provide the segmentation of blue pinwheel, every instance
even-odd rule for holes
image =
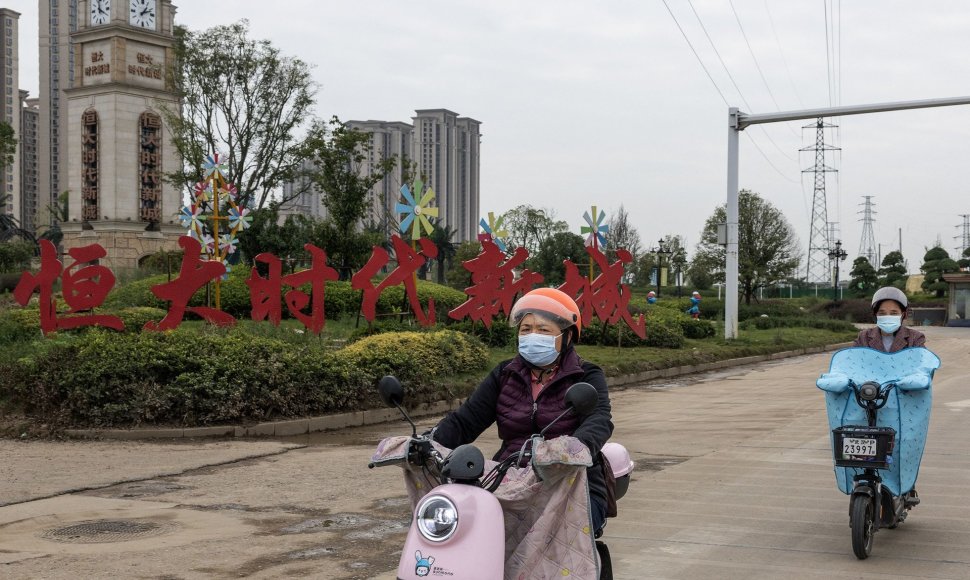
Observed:
[[[250,226],[253,219],[248,208],[237,206],[229,209],[228,216],[228,223],[233,233],[237,233],[246,229]]]
[[[605,214],[601,209],[597,215],[597,206],[592,206],[592,218],[589,212],[585,212],[583,217],[589,226],[581,226],[581,234],[589,234],[584,244],[595,247],[606,245],[606,239],[605,234],[608,233],[609,228],[608,224],[604,224]]]
[[[418,240],[421,236],[422,227],[428,235],[432,233],[433,227],[427,216],[437,217],[440,213],[437,207],[427,207],[435,198],[434,191],[429,186],[418,202],[405,183],[400,190],[407,203],[397,203],[395,207],[396,213],[405,215],[400,224],[400,232],[405,235],[410,227],[411,231],[411,240]],[[420,179],[414,182],[414,193],[421,194],[424,184]]]
[[[484,232],[479,237],[480,240],[485,239],[493,241],[498,246],[501,251],[506,252],[507,247],[504,241],[508,234],[507,230],[502,229],[504,219],[504,215],[500,216],[496,220],[494,212],[488,212],[488,221],[481,217],[480,225]]]
[[[206,156],[203,162],[204,178],[222,177],[227,170],[226,159],[217,152]]]

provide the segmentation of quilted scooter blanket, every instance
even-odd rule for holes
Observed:
[[[818,379],[817,386],[825,392],[827,412],[830,430],[845,425],[867,425],[865,410],[856,402],[854,392],[849,386],[850,379],[856,386],[872,380],[881,384],[894,383],[898,386],[890,392],[885,406],[877,412],[877,426],[892,427],[896,432],[893,461],[889,469],[880,471],[884,484],[896,496],[909,491],[914,487],[925,445],[932,403],[931,385],[933,374],[940,365],[940,359],[926,348],[909,348],[893,353],[887,353],[864,347],[841,349],[833,354],[829,371]],[[838,488],[848,495],[853,488],[853,478],[862,469],[835,467]]]
[[[531,467],[511,468],[495,493],[502,506],[505,518],[506,540],[505,580],[527,580],[559,578],[598,579],[598,558],[592,532],[586,471],[593,461],[587,447],[576,438],[565,436],[538,442],[534,447]],[[434,484],[418,469],[407,463],[406,458],[410,438],[405,436],[383,439],[371,459],[377,465],[400,464],[405,471],[406,486],[413,510]],[[442,456],[446,457],[451,451],[435,443]],[[497,463],[486,461],[486,473]]]

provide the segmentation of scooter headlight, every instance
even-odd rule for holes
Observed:
[[[457,529],[458,521],[458,511],[454,504],[444,496],[432,495],[424,499],[419,506],[416,515],[416,523],[419,531],[424,538],[433,542],[442,542],[451,537]]]

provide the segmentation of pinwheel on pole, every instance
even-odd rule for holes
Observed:
[[[596,250],[601,246],[605,247],[606,243],[606,235],[609,229],[609,225],[604,223],[606,213],[601,210],[597,213],[597,208],[594,204],[592,207],[592,218],[589,212],[585,212],[583,217],[589,226],[581,226],[581,234],[588,234],[584,245],[591,246]],[[589,279],[593,281],[593,262],[591,259]]]
[[[404,216],[400,223],[400,230],[402,234],[407,234],[407,229],[411,229],[412,248],[417,240],[422,237],[421,231],[423,227],[426,234],[430,235],[434,228],[427,216],[438,217],[439,209],[428,205],[435,200],[435,194],[432,188],[428,187],[419,201],[415,201],[417,195],[421,194],[424,184],[419,178],[413,185],[415,194],[412,193],[407,184],[402,185],[401,192],[407,203],[397,202],[395,212]]]
[[[506,252],[507,248],[504,240],[508,234],[507,230],[503,229],[504,215],[500,216],[496,220],[494,212],[488,212],[488,221],[481,217],[480,226],[484,232],[477,237],[481,241],[491,241],[495,243],[501,251]]]
[[[226,275],[215,281],[215,307],[220,309],[220,297],[221,281],[227,278],[230,267],[227,262],[230,255],[237,251],[237,234],[248,228],[252,221],[249,209],[241,205],[238,189],[226,178],[227,168],[226,157],[217,152],[206,156],[202,162],[203,179],[194,185],[192,192],[192,203],[180,209],[179,218],[181,224],[188,229],[189,235],[201,242],[202,252],[208,260],[218,261],[226,265]]]

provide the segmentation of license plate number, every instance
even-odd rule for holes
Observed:
[[[842,440],[843,456],[851,456],[876,457],[876,439],[862,438],[853,438],[847,437]]]

